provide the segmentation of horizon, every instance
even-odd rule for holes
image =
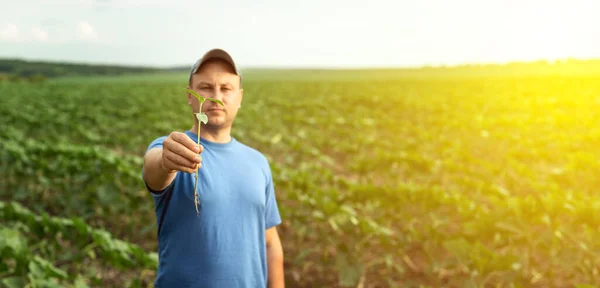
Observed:
[[[307,66],[253,66],[241,68],[244,70],[409,70],[432,69],[444,69],[482,67],[499,67],[513,65],[536,65],[541,64],[554,66],[555,65],[567,64],[567,62],[600,62],[600,57],[594,58],[576,58],[570,57],[551,60],[545,59],[537,59],[521,61],[495,62],[488,62],[449,64],[414,66],[362,66],[358,67],[348,66],[337,67],[317,66],[313,67]],[[132,65],[120,63],[103,63],[84,61],[65,61],[61,60],[28,58],[22,57],[18,58],[12,57],[0,57],[0,61],[22,61],[28,63],[40,63],[56,65],[74,65],[97,66],[106,66],[126,68],[135,68],[165,70],[178,70],[187,69],[192,65],[178,64],[161,66],[153,65]]]
[[[494,0],[483,3],[473,0],[460,0],[449,4],[439,0],[404,3],[374,0],[365,5],[361,2],[317,1],[294,4],[271,1],[247,3],[236,1],[203,4],[179,0],[170,2],[129,0],[118,1],[110,0],[26,0],[8,5],[8,0],[1,0],[7,9],[0,11],[0,57],[39,61],[104,65],[148,67],[188,67],[207,50],[218,47],[229,51],[242,69],[406,69],[430,67],[453,67],[469,65],[498,65],[521,62],[555,61],[559,59],[600,59],[600,41],[588,36],[600,34],[600,20],[593,14],[600,9],[600,4],[591,0],[577,0],[566,3],[532,0],[525,2],[514,0],[504,1]]]

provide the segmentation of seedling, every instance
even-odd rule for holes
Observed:
[[[214,102],[224,107],[224,103],[219,100],[211,98],[206,98],[197,94],[195,91],[186,88],[187,92],[195,96],[199,101],[199,112],[194,114],[199,121],[198,125],[198,129],[197,136],[198,134],[197,142],[198,148],[200,144],[200,139],[201,123],[207,124],[208,120],[208,117],[202,110],[203,103],[207,100]],[[194,201],[197,213],[199,214],[198,206],[200,203],[198,196],[197,190],[198,176],[199,173],[197,168],[195,177],[194,194]]]

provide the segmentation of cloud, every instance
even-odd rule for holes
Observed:
[[[34,39],[35,40],[40,41],[44,41],[48,40],[48,32],[40,28],[36,27],[34,27],[31,32]]]
[[[0,41],[5,41],[17,43],[30,42],[45,42],[49,40],[49,36],[48,32],[44,29],[39,27],[32,27],[28,34],[27,32],[22,33],[17,26],[13,23],[7,23],[0,27]]]
[[[22,23],[8,22],[0,23],[0,42],[9,43],[66,43],[79,41],[96,43],[97,44],[108,43],[106,37],[100,37],[95,27],[87,21],[73,22],[67,23],[51,19],[47,19],[43,21],[40,21],[41,25],[26,25]]]
[[[81,21],[83,22],[78,23],[77,30],[78,30],[78,34],[81,39],[88,40],[98,40],[99,37],[95,29],[91,24],[86,21]]]
[[[2,40],[17,41],[19,36],[19,30],[17,26],[15,24],[11,23],[7,23],[0,27],[0,40]]]

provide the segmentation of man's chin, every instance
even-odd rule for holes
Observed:
[[[214,117],[216,118],[209,119],[207,123],[207,127],[208,126],[216,128],[224,128],[226,123],[225,123],[224,119],[217,119],[220,117]]]

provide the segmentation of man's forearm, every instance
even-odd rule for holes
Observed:
[[[281,288],[285,287],[284,275],[284,271],[283,250],[280,241],[274,241],[274,243],[270,243],[267,247],[268,273],[268,288]]]
[[[168,186],[173,180],[175,178],[176,172],[172,171],[169,171],[163,167],[161,157],[162,159],[162,148],[152,148],[144,157],[144,180],[151,189],[158,191],[162,190]]]

